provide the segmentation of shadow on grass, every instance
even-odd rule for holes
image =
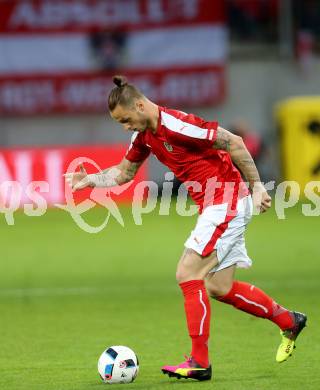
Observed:
[[[181,389],[185,387],[182,386],[188,387],[190,390],[192,387],[192,385],[197,385],[197,388],[199,388],[203,385],[211,383],[212,382],[208,381],[200,382],[192,380],[183,379],[179,380],[152,382],[144,381],[143,383],[135,382],[126,385],[126,389],[146,390],[161,389],[172,389],[176,387]],[[105,384],[101,382],[100,384],[94,383],[87,384],[90,389],[101,389]],[[117,389],[119,388],[124,389],[123,384],[115,385],[115,383],[111,389]]]

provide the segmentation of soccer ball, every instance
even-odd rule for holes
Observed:
[[[111,346],[102,353],[99,359],[98,364],[98,371],[100,376],[104,382],[110,384],[129,383],[133,381],[136,377],[138,373],[139,369],[139,362],[137,357],[133,351],[129,348],[124,346]]]

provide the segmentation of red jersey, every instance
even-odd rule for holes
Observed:
[[[218,122],[207,122],[201,118],[194,115],[171,109],[159,107],[159,119],[157,129],[154,134],[149,130],[142,132],[135,132],[132,137],[131,144],[125,157],[132,162],[139,162],[145,160],[151,152],[156,156],[158,160],[168,167],[187,188],[190,195],[201,210],[211,204],[229,203],[232,207],[236,205],[236,200],[249,194],[247,187],[244,184],[239,170],[234,166],[228,152],[212,148],[217,136]]]

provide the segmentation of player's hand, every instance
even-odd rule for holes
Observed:
[[[70,186],[73,192],[88,187],[92,187],[92,183],[90,181],[88,177],[88,175],[82,163],[79,166],[80,171],[78,172],[72,173],[68,173],[64,174],[65,179],[66,183]]]
[[[256,213],[263,213],[267,211],[271,206],[271,198],[269,194],[267,192],[264,186],[260,183],[255,183],[255,184],[252,190],[252,196],[254,211]]]

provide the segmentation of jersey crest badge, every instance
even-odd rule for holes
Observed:
[[[164,145],[166,149],[170,152],[174,151],[173,150],[173,149],[172,145],[168,144],[170,143],[164,142]]]

